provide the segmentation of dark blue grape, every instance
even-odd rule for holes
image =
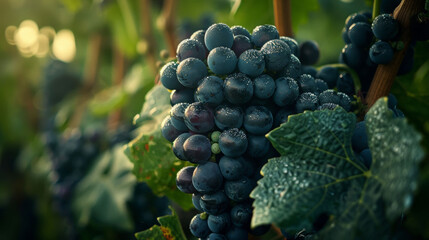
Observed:
[[[224,156],[219,160],[219,167],[221,172],[223,176],[226,180],[238,180],[245,172],[244,159],[240,158],[235,158]]]
[[[282,107],[293,104],[297,98],[299,94],[299,87],[297,82],[293,79],[289,77],[282,77],[277,79],[276,78],[275,84],[276,82],[276,89],[273,96],[273,100],[275,104],[281,107]]]
[[[348,30],[348,36],[350,40],[351,43],[359,47],[368,47],[371,43],[373,39],[373,35],[370,24],[369,23],[361,22],[360,22],[352,24]]]
[[[173,90],[170,95],[170,102],[172,106],[179,103],[193,103],[194,101],[194,90],[189,88],[183,88],[185,89],[181,89]]]
[[[233,34],[230,28],[225,24],[221,23],[217,23],[212,25],[206,30],[205,37],[205,44],[208,50],[212,51],[211,50],[217,47],[224,47],[231,48],[233,44]]]
[[[349,96],[344,93],[340,92],[338,92],[339,100],[339,106],[341,106],[344,110],[349,111],[351,110],[351,98],[350,100]]]
[[[199,60],[203,61],[205,60],[206,52],[205,47],[201,43],[196,40],[192,39],[186,39],[182,41],[181,41],[178,46],[177,48],[176,55],[179,62],[180,62],[190,57],[199,59]]]
[[[307,74],[303,74],[297,79],[298,85],[299,83],[300,91],[301,93],[306,92],[317,92],[317,88],[315,80],[311,75]]]
[[[320,79],[315,79],[316,91],[312,93],[315,93],[317,95],[326,90],[329,89],[328,84],[324,81]]]
[[[285,108],[280,110],[276,113],[274,120],[274,127],[276,127],[280,126],[280,124],[287,122],[289,116],[296,113],[295,111],[290,109]]]
[[[240,73],[230,75],[225,79],[224,84],[224,95],[225,97],[230,103],[235,104],[243,104],[247,102],[252,99],[253,93],[253,84],[251,79],[245,75]]]
[[[207,162],[210,159],[211,155],[211,145],[210,141],[207,137],[203,135],[195,134],[196,135],[189,136],[185,141],[183,145],[183,152],[186,159],[192,163],[197,163],[199,164]]]
[[[226,236],[218,233],[211,233],[207,238],[207,240],[227,240]]]
[[[232,157],[237,157],[242,155],[247,150],[248,142],[246,135],[244,132],[236,128],[232,128],[224,131],[220,134],[219,139],[219,146],[222,152],[225,156]]]
[[[243,35],[249,38],[250,39],[251,39],[251,35],[248,30],[241,26],[232,26],[231,29],[234,36]]]
[[[164,138],[171,142],[172,142],[184,131],[181,131],[175,128],[173,125],[171,120],[172,120],[170,116],[167,116],[163,121],[161,125],[161,132]]]
[[[230,199],[237,202],[241,202],[249,198],[250,193],[256,185],[254,181],[246,177],[243,177],[238,180],[232,181],[225,181],[224,188],[225,193],[228,197]]]
[[[340,105],[333,103],[325,103],[321,105],[316,109],[319,110],[333,110]]]
[[[351,43],[351,39],[350,41],[348,34],[348,29],[344,27],[342,30],[342,38],[344,42],[344,43],[349,44]]]
[[[271,129],[273,122],[273,117],[271,113],[266,107],[262,106],[250,106],[245,110],[244,119],[243,125],[247,132],[252,133],[250,134],[261,135],[265,134]]]
[[[252,158],[261,158],[265,156],[268,152],[270,149],[270,143],[266,137],[262,135],[263,136],[258,136],[249,134],[247,135],[248,141],[248,147],[246,153],[246,155]]]
[[[328,89],[320,94],[318,98],[319,98],[319,103],[322,104],[328,103],[339,104],[340,98],[337,93],[333,90],[332,89]]]
[[[388,107],[391,109],[397,108],[396,107],[398,103],[398,100],[397,99],[393,94],[389,93],[388,98]]]
[[[188,58],[180,62],[180,63],[177,69],[177,76],[178,80],[183,86],[191,88],[195,88],[198,86],[198,82],[206,76],[207,76],[207,69],[205,64],[200,60],[196,58]]]
[[[264,56],[265,62],[265,66],[268,71],[274,71],[274,72],[282,70],[289,62],[291,51],[288,45],[288,44],[283,41],[278,39],[274,39],[267,42],[263,45],[260,51]]]
[[[281,36],[280,39],[281,40],[285,42],[289,47],[291,51],[291,54],[298,56],[299,54],[299,47],[298,42],[294,39],[289,37]]]
[[[361,121],[356,124],[355,129],[352,136],[352,146],[355,152],[360,152],[368,147],[368,141],[365,123],[365,121]]]
[[[196,214],[192,219],[189,226],[191,232],[195,237],[202,238],[206,238],[211,233],[209,227],[208,229],[207,219],[202,219],[202,214]]]
[[[184,154],[183,145],[187,138],[191,136],[191,134],[189,133],[182,133],[174,140],[172,148],[175,155],[175,156],[181,160],[187,161],[185,160],[187,160]]]
[[[197,191],[193,185],[193,174],[195,170],[195,167],[191,166],[190,166],[182,168],[177,174],[176,177],[176,185],[179,190],[185,193],[191,194],[189,193],[194,193]]]
[[[250,204],[246,203],[236,204],[231,210],[230,213],[231,221],[235,226],[239,227],[248,228],[250,224],[250,222],[252,215],[252,207]]]
[[[353,13],[346,18],[345,23],[345,28],[348,30],[352,24],[353,25],[354,23],[363,22],[368,22],[368,18],[364,15],[359,13]]]
[[[215,110],[214,117],[216,126],[221,130],[223,130],[233,128],[239,128],[242,126],[244,114],[242,109],[240,107],[236,106],[224,105],[219,105]]]
[[[352,76],[348,73],[341,73],[337,81],[337,88],[339,92],[342,92],[350,96],[353,96],[355,93],[355,89],[354,82]]]
[[[378,41],[372,45],[370,49],[369,54],[371,61],[377,64],[387,64],[392,61],[394,55],[394,51],[393,49],[388,42],[382,41]]]
[[[225,212],[229,205],[229,200],[223,191],[218,191],[214,193],[208,193],[203,195],[200,200],[200,205],[204,212],[206,212],[211,215],[218,215],[224,212]]]
[[[360,48],[352,44],[347,44],[342,50],[341,56],[340,57],[345,64],[354,69],[358,69],[364,64],[366,57],[366,55],[364,51]]]
[[[214,76],[208,76],[204,78],[203,78],[195,92],[195,96],[198,101],[204,103],[208,104],[209,106],[213,106],[213,107],[218,105],[222,102],[224,98],[223,91],[223,85],[224,83],[222,79],[218,77]]]
[[[317,78],[324,80],[328,85],[329,88],[333,88],[336,86],[337,80],[339,76],[339,73],[337,68],[329,66],[325,66],[321,68],[320,69],[317,74],[316,77]]]
[[[250,39],[246,36],[242,35],[235,35],[234,38],[234,42],[232,47],[231,48],[237,57],[238,57],[244,52],[247,50],[252,49],[253,46]]]
[[[275,26],[271,25],[262,25],[255,27],[252,32],[252,40],[256,47],[259,48],[261,47],[267,42],[274,39],[279,39],[279,35],[278,31]]]
[[[256,77],[263,73],[263,72],[265,68],[265,62],[263,54],[259,51],[254,49],[249,49],[241,54],[239,57],[238,62],[238,68],[240,72],[248,75],[252,77]]]
[[[399,31],[399,23],[389,14],[381,14],[375,18],[372,24],[372,32],[374,33],[375,37],[381,40],[386,41],[392,40],[398,35]]]
[[[298,58],[293,54],[292,53],[288,64],[284,69],[279,72],[278,77],[290,77],[295,79],[299,77],[302,73],[302,69],[301,64]]]
[[[369,169],[372,163],[372,157],[370,149],[365,149],[361,151],[360,156],[361,157],[363,162],[365,166]]]
[[[211,162],[206,162],[206,163],[198,165],[195,170],[192,177],[192,182],[195,189],[201,193],[207,193],[214,192],[218,190],[222,187],[223,179],[222,175],[219,168],[218,164]]]
[[[172,118],[172,123],[175,128],[181,131],[187,131],[188,129],[184,122],[184,114],[185,110],[189,105],[189,103],[178,103],[173,106],[170,111],[170,115]]]
[[[208,220],[208,226],[210,230],[214,233],[222,233],[226,231],[230,226],[231,225],[231,221],[230,217],[229,212],[227,212],[217,215],[209,215]]]
[[[305,41],[299,45],[299,56],[300,62],[304,65],[312,65],[316,64],[319,58],[320,53],[318,44],[314,41]]]
[[[301,69],[302,74],[308,74],[312,76],[312,77],[316,77],[318,71],[317,70],[317,69],[312,66],[304,65],[303,66],[302,64]]]
[[[184,121],[187,127],[192,131],[198,133],[204,133],[208,132],[213,129],[214,125],[214,116],[212,110],[209,108],[203,103],[199,102],[197,102],[190,104],[185,110],[184,117]]]
[[[197,192],[198,193],[193,193],[192,196],[192,202],[195,208],[200,211],[203,211],[200,205],[200,200],[202,196],[202,194]]]
[[[318,98],[315,94],[308,92],[301,94],[298,98],[296,102],[296,109],[297,113],[301,113],[307,110],[313,111],[317,109],[318,105]]]
[[[178,81],[177,77],[176,72],[178,65],[178,64],[174,62],[170,62],[163,66],[163,67],[160,72],[160,80],[163,86],[169,90],[180,89],[184,88],[184,86]]]
[[[218,75],[224,75],[232,73],[235,69],[237,64],[237,58],[235,54],[230,48],[222,47],[217,47],[210,51],[209,56],[208,54],[207,62],[209,67],[212,72]]]
[[[246,229],[234,226],[233,224],[231,227],[225,235],[226,235],[227,239],[242,240],[248,240],[248,233]]]
[[[275,82],[272,77],[266,74],[263,74],[253,79],[254,87],[254,95],[258,98],[263,99],[267,99],[271,97],[274,93],[276,87]]]
[[[197,41],[203,45],[205,49],[204,35],[205,37],[205,30],[199,30],[195,32],[191,35],[190,39],[192,39]]]

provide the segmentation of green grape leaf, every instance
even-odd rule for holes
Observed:
[[[162,121],[169,113],[170,106],[169,99],[169,92],[161,86],[157,85],[148,93],[141,114],[134,119],[141,125],[139,130],[141,134],[127,145],[125,149],[125,153],[133,164],[133,172],[138,180],[146,182],[155,194],[161,196],[165,195],[171,200],[177,202],[183,209],[189,209],[193,207],[190,195],[181,192],[177,189],[175,180],[177,172],[182,168],[188,164],[176,158],[171,149],[171,143],[166,140],[161,134],[160,127]]]
[[[420,136],[404,119],[394,118],[387,106],[387,98],[382,98],[371,108],[366,117],[368,138],[373,160],[370,170],[366,169],[354,155],[351,146],[351,137],[355,124],[355,116],[340,109],[308,112],[290,117],[287,123],[269,133],[268,138],[282,155],[280,158],[271,159],[262,169],[263,177],[251,195],[255,199],[252,226],[273,223],[290,230],[312,229],[312,223],[323,215],[328,216],[329,223],[321,233],[322,239],[352,239],[356,237],[363,239],[385,234],[389,227],[386,221],[393,221],[409,208],[412,201],[412,195],[416,187],[418,162],[423,158],[423,152],[419,144]]]
[[[116,146],[115,148],[106,152],[98,158],[91,169],[76,187],[72,201],[72,208],[78,220],[79,226],[86,226],[91,222],[95,222],[115,228],[125,230],[132,230],[133,224],[126,207],[126,202],[132,194],[133,188],[135,183],[135,179],[131,173],[131,165],[124,154],[121,146]]]
[[[122,87],[113,86],[103,90],[99,92],[93,97],[89,103],[89,108],[94,115],[102,116],[108,114],[112,111],[121,107],[127,103],[128,96]]]
[[[176,240],[186,240],[186,238],[182,228],[178,217],[176,213],[172,207],[170,207],[171,211],[172,211],[172,215],[162,216],[163,217],[158,217],[158,221],[161,226],[155,225],[149,229],[141,232],[136,233],[135,236],[138,240],[159,239]]]

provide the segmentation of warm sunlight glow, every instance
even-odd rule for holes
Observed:
[[[52,48],[54,54],[56,58],[65,62],[69,62],[73,60],[75,56],[76,52],[75,38],[73,32],[67,29],[63,29],[65,30],[60,30],[55,37],[54,40]]]
[[[17,27],[15,26],[8,26],[5,31],[5,36],[7,43],[12,44],[10,45],[15,45],[15,42],[14,37],[16,30],[17,32]]]

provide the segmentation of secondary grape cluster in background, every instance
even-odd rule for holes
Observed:
[[[204,239],[248,239],[248,234],[261,235],[268,231],[271,226],[262,226],[255,229],[250,228],[252,213],[252,200],[248,197],[260,177],[260,169],[268,159],[279,155],[264,136],[272,129],[287,121],[289,115],[300,113],[306,110],[331,109],[339,106],[349,111],[353,108],[352,101],[355,90],[353,80],[349,74],[340,72],[334,67],[325,66],[318,71],[310,65],[317,63],[319,52],[316,42],[307,41],[300,44],[292,38],[280,36],[274,25],[259,25],[251,32],[240,26],[231,27],[218,22],[207,29],[194,32],[191,37],[180,42],[177,49],[177,61],[168,62],[160,71],[160,82],[171,91],[171,112],[162,122],[161,130],[164,137],[173,144],[172,149],[177,158],[197,165],[182,168],[177,174],[176,181],[178,189],[192,195],[193,205],[203,213],[197,214],[190,222],[190,230],[194,236]],[[304,69],[314,69],[309,75]],[[333,90],[334,87],[345,92]],[[308,68],[302,66],[303,61]]]

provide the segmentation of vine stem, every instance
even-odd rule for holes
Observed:
[[[140,3],[141,22],[143,37],[146,40],[147,44],[147,50],[145,54],[147,60],[154,74],[155,73],[156,74],[158,70],[157,65],[157,49],[156,42],[154,37],[154,33],[152,25],[151,8],[151,0],[141,0]]]
[[[290,0],[273,0],[275,24],[279,32],[280,36],[283,36],[292,37],[293,35],[291,20],[291,5]]]
[[[177,39],[175,32],[175,20],[177,4],[178,0],[165,0],[164,3],[162,13],[162,21],[163,19],[162,27],[164,34],[165,38],[167,41],[168,50],[170,58],[171,57],[176,57]]]
[[[112,82],[113,86],[120,87],[122,87],[123,80],[125,73],[125,64],[126,60],[124,55],[121,50],[117,47],[115,47],[114,50],[113,63],[112,78]],[[111,112],[109,115],[107,126],[109,130],[116,130],[119,125],[120,122],[122,117],[122,109],[120,108]]]
[[[402,0],[399,6],[395,10],[393,16],[399,23],[401,31],[400,34],[400,41],[404,42],[404,47],[401,51],[395,52],[393,60],[388,64],[382,64],[378,65],[377,69],[370,87],[366,98],[366,102],[368,109],[381,97],[389,95],[390,90],[406,52],[410,44],[411,40],[411,34],[410,30],[411,18],[416,14],[423,10],[425,1],[423,0]]]
[[[373,7],[372,16],[372,20],[374,20],[380,13],[380,9],[381,1],[383,0],[374,0]]]

